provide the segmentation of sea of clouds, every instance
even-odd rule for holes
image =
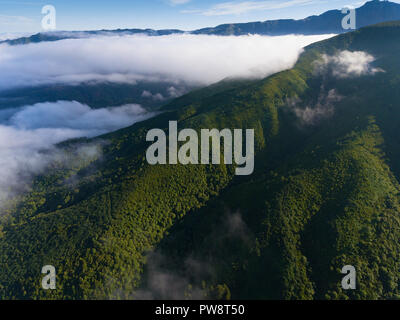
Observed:
[[[84,39],[74,39],[15,46],[0,44],[0,93],[7,89],[54,84],[64,84],[77,85],[90,82],[134,83],[139,80],[156,81],[179,81],[199,85],[208,85],[229,77],[261,78],[292,67],[295,63],[304,46],[329,37],[329,35],[315,36],[293,36],[269,37],[254,35],[250,36],[228,37],[197,35],[175,35],[156,37],[136,36],[95,37]],[[94,110],[89,106],[73,101],[60,101],[51,103],[41,103],[14,109],[0,110],[0,203],[9,197],[22,183],[26,184],[33,175],[41,173],[53,158],[50,154],[57,154],[55,144],[68,139],[82,137],[92,137],[125,127],[154,115],[138,105],[127,105]]]
[[[258,35],[234,37],[228,37],[197,35],[175,35],[155,37],[136,35],[135,36],[103,37],[84,39],[72,39],[19,46],[0,45],[0,90],[15,87],[60,83],[77,84],[90,81],[109,81],[119,83],[134,83],[138,80],[177,80],[205,84],[211,84],[228,77],[263,77],[293,66],[304,46],[330,36],[295,36],[267,37]]]

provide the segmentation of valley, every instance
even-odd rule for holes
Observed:
[[[102,156],[88,161],[79,161],[71,168],[55,165],[35,178],[31,191],[3,211],[0,236],[0,298],[18,299],[298,299],[398,299],[400,256],[400,194],[398,157],[400,143],[396,131],[399,126],[399,64],[400,23],[394,22],[368,27],[307,46],[294,67],[259,80],[224,82],[189,93],[163,106],[161,114],[123,129],[84,141],[93,144],[101,143]],[[169,121],[177,121],[181,128],[233,128],[254,129],[255,170],[251,176],[234,176],[234,165],[148,165],[145,156],[147,148],[146,135],[153,127],[168,131]],[[364,71],[356,75],[350,71],[344,76],[338,78],[329,66],[316,73],[316,64],[323,56],[342,57],[345,51],[366,53],[374,57],[374,61],[367,60],[359,67]],[[55,265],[58,273],[58,290],[40,291],[40,269],[45,264]],[[346,264],[357,267],[357,290],[343,290],[340,285],[342,277],[341,270]],[[321,96],[329,101],[332,112],[311,122],[304,121],[302,110],[321,112]],[[61,143],[63,151],[73,150],[83,140]],[[340,58],[331,60],[346,71],[349,62]],[[332,89],[337,95],[334,100],[329,93]],[[370,72],[379,68],[385,72]]]

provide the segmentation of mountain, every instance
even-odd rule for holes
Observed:
[[[109,36],[124,35],[145,34],[149,36],[160,36],[174,34],[181,34],[185,32],[180,30],[174,29],[157,30],[149,29],[117,29],[115,30],[109,30],[87,31],[56,31],[43,33],[39,33],[31,36],[14,39],[10,40],[0,41],[0,43],[7,43],[11,45],[22,45],[31,43],[48,42],[70,39],[88,38],[96,36]]]
[[[58,147],[69,161],[52,163],[44,175],[36,177],[29,194],[20,196],[2,211],[0,227],[0,299],[52,299],[145,298],[278,299],[398,299],[400,256],[400,139],[397,131],[400,126],[400,60],[400,21],[363,28],[307,47],[294,68],[257,81],[226,81],[188,94],[169,103],[158,116],[124,129],[97,138],[65,142]],[[144,155],[149,144],[145,139],[148,130],[155,128],[167,129],[170,120],[178,121],[179,128],[255,128],[255,172],[249,176],[235,176],[233,165],[148,165]],[[57,290],[43,291],[40,286],[42,265],[55,265],[57,272]],[[341,268],[346,265],[356,266],[357,274],[357,290],[341,289]],[[77,156],[76,151],[81,145],[99,145],[103,153],[87,159]]]
[[[193,34],[233,35],[238,35],[257,34],[273,36],[292,34],[302,34],[306,35],[325,34],[337,34],[349,31],[342,28],[342,21],[345,16],[340,10],[331,10],[317,16],[311,16],[300,20],[286,19],[261,22],[255,22],[235,24],[228,24],[220,25],[214,28],[206,28],[194,31]],[[365,3],[362,7],[356,9],[356,27],[359,28],[383,22],[398,20],[400,19],[400,4],[387,1],[374,0]]]
[[[312,16],[299,20],[290,19],[274,20],[259,22],[239,23],[225,24],[214,27],[205,28],[187,32],[175,29],[158,30],[148,29],[126,29],[110,30],[88,31],[72,31],[40,33],[27,37],[10,40],[0,41],[0,43],[7,43],[11,45],[21,45],[46,41],[55,41],[67,39],[83,38],[87,38],[100,35],[105,36],[145,34],[149,36],[158,36],[176,34],[232,35],[238,36],[241,35],[256,34],[274,36],[293,34],[313,35],[322,34],[337,34],[349,31],[342,28],[342,19],[346,16],[339,10],[331,10],[317,16]],[[395,21],[400,19],[400,4],[388,1],[373,0],[366,3],[355,11],[357,20],[356,27],[359,28],[383,22]]]
[[[26,87],[3,90],[0,93],[0,110],[14,108],[46,102],[55,102],[63,100],[70,101],[76,101],[88,105],[94,109],[127,104],[139,104],[148,109],[155,109],[170,101],[178,95],[180,95],[198,87],[198,86],[176,81],[145,81],[139,80],[134,84],[124,84],[108,82],[102,83],[93,83],[89,82],[78,84],[60,84]],[[175,89],[171,94],[171,88]]]

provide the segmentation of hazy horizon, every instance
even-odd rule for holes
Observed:
[[[57,30],[68,31],[76,31],[110,29],[140,28],[145,29],[178,29],[189,31],[205,27],[211,27],[227,23],[235,23],[281,19],[301,19],[313,15],[319,15],[328,10],[339,9],[347,6],[359,7],[368,1],[354,1],[336,0],[327,2],[322,0],[287,0],[281,1],[267,0],[249,1],[191,0],[152,0],[148,1],[140,0],[129,2],[122,0],[117,0],[112,2],[98,1],[94,2],[90,0],[83,3],[76,0],[65,2],[54,0],[50,3],[45,1],[28,2],[16,0],[12,1],[0,1],[1,8],[0,15],[0,35],[8,33],[35,33],[41,31],[42,7],[51,4],[57,9]]]

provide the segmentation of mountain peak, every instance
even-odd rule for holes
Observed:
[[[359,9],[364,8],[368,8],[385,7],[400,6],[398,3],[396,3],[386,0],[380,1],[382,0],[373,0],[366,2],[364,5],[359,8]]]
[[[361,7],[367,6],[380,5],[382,5],[392,4],[394,3],[387,0],[382,1],[380,0],[372,0],[367,2]]]

